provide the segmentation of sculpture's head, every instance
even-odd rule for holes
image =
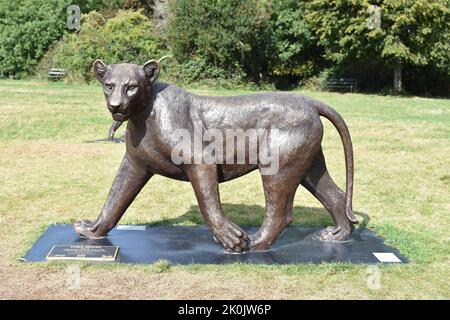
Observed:
[[[140,113],[146,106],[151,94],[152,85],[156,80],[159,74],[160,68],[159,62],[155,60],[150,60],[141,66],[127,63],[106,65],[103,61],[98,59],[93,63],[94,76],[102,83],[107,104],[108,109],[112,114],[113,119],[117,121],[124,121],[129,119],[132,115]]]

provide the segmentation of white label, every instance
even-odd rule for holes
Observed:
[[[118,225],[116,229],[119,230],[137,231],[145,231],[146,229],[146,225]]]
[[[401,261],[394,253],[380,252],[373,252],[373,254],[380,262],[391,263],[401,263]]]

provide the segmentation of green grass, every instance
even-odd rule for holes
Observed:
[[[269,266],[235,264],[223,266],[210,265],[172,266],[164,260],[153,265],[81,264],[81,290],[67,288],[67,263],[25,264],[17,261],[50,224],[56,222],[72,222],[81,218],[95,218],[103,204],[124,151],[124,144],[88,143],[84,141],[106,137],[111,122],[100,87],[96,85],[67,85],[60,83],[2,80],[0,84],[0,182],[0,297],[39,298],[252,298],[450,298],[449,229],[450,223],[450,100],[413,97],[397,97],[357,94],[303,92],[329,104],[341,113],[348,123],[354,143],[356,165],[354,207],[360,221],[377,232],[411,259],[411,264],[380,266],[381,287],[371,290],[367,284],[371,268],[341,264]],[[121,223],[197,225],[203,223],[190,184],[155,176],[144,189],[126,213]],[[225,213],[234,221],[242,225],[260,225],[264,214],[264,201],[259,173],[253,173],[220,186]],[[303,189],[299,187],[294,204],[295,225],[325,226],[331,223],[329,216],[317,201]],[[323,120],[325,126],[324,151],[331,174],[340,186],[344,186],[345,175],[343,151],[339,136],[331,124]],[[246,91],[205,90],[194,90],[198,94],[230,95]]]

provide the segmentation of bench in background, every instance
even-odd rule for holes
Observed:
[[[48,70],[48,78],[51,80],[60,80],[65,77],[66,73],[65,74],[65,69],[61,69],[53,68]]]
[[[358,82],[356,79],[348,78],[331,78],[326,81],[326,87],[329,88],[346,89],[346,88],[350,89],[350,92],[356,92]]]

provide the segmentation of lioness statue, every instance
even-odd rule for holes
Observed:
[[[324,103],[301,95],[288,93],[260,93],[236,96],[216,97],[194,95],[176,86],[156,81],[160,72],[160,66],[157,60],[150,60],[143,65],[127,64],[107,64],[97,59],[93,65],[95,77],[102,83],[107,106],[117,124],[128,120],[126,132],[126,151],[103,208],[95,221],[79,221],[74,224],[75,231],[81,236],[92,238],[102,238],[115,226],[139,192],[154,174],[191,183],[202,215],[216,241],[229,252],[235,252],[267,250],[293,219],[293,202],[297,187],[301,184],[319,200],[331,215],[335,225],[324,229],[319,234],[322,241],[342,241],[348,238],[356,221],[352,208],[353,178],[353,154],[351,138],[347,126],[339,114]],[[258,232],[249,235],[224,215],[219,194],[219,184],[244,175],[256,169],[261,170],[266,210],[263,223]],[[321,146],[323,127],[319,116],[327,118],[336,128],[343,142],[346,167],[346,193],[342,191],[331,178],[327,170]],[[216,147],[212,153],[208,140],[186,145],[187,139],[181,144],[180,133],[196,136],[196,132],[214,132]],[[246,136],[244,142],[245,150],[230,150],[239,134],[229,138],[227,133],[237,131],[246,133],[254,130],[256,137]],[[266,161],[270,152],[272,157]],[[275,168],[269,168],[276,162]]]

